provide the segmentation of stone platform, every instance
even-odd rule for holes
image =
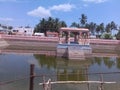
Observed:
[[[92,53],[92,47],[91,49],[90,45],[86,45],[72,44],[58,44],[57,47],[57,57],[62,57],[70,59],[81,60],[82,58],[82,60],[86,58],[86,57],[90,57],[90,56]]]

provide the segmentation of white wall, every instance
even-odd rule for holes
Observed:
[[[14,30],[18,30],[18,34],[19,33],[26,35],[31,36],[33,35],[34,28],[27,28],[21,27],[23,28],[17,27],[16,27],[11,30],[13,31]],[[26,31],[26,32],[25,33],[25,31]]]

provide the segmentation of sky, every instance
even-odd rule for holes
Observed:
[[[120,27],[120,0],[0,0],[0,23],[6,25],[10,25],[14,27],[25,26],[30,25],[28,26],[34,27],[39,23],[42,18],[49,18],[47,17],[59,18],[60,21],[64,20],[69,27],[73,21],[79,23],[79,19],[81,16],[81,14],[85,14],[87,17],[87,22],[94,22],[98,24],[102,23],[102,22],[106,24],[112,21],[113,21],[119,25]]]

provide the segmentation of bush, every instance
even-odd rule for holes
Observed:
[[[112,35],[109,33],[104,33],[101,37],[101,38],[106,39],[112,39]]]
[[[116,35],[116,39],[119,40],[120,40],[120,29],[119,31]]]
[[[112,38],[111,34],[105,34],[105,39],[112,39]]]

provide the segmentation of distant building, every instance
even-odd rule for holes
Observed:
[[[4,28],[1,26],[0,27],[0,34],[6,34],[8,30]]]
[[[17,35],[21,35],[32,36],[33,34],[34,28],[30,28],[20,27],[16,27],[12,29],[12,34]]]

